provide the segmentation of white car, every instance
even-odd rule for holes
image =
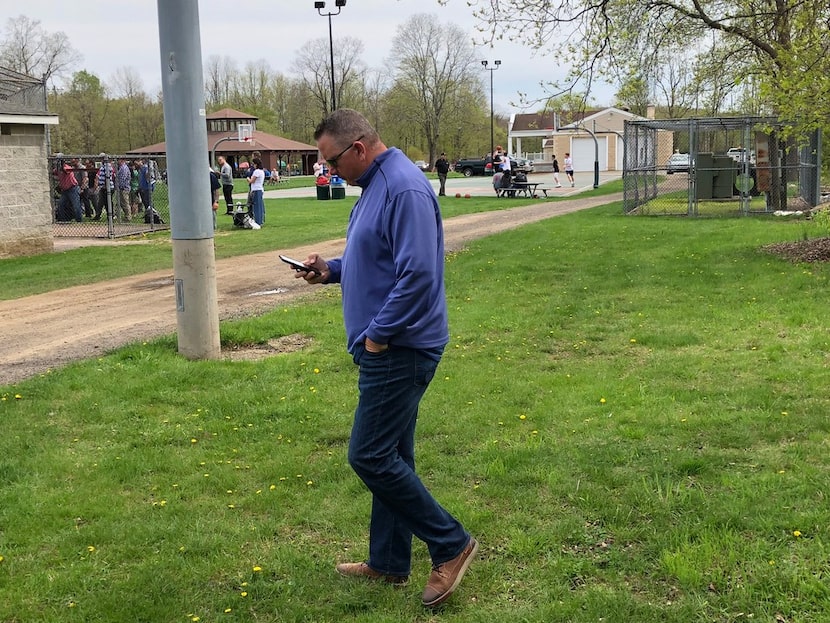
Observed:
[[[690,155],[687,153],[674,153],[669,159],[666,164],[666,170],[667,174],[670,174],[684,172],[688,173],[690,170]]]

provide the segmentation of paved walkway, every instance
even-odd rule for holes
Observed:
[[[446,188],[447,192],[452,195],[456,193],[476,195],[493,194],[492,181],[491,176],[474,176],[469,178],[448,178]],[[593,172],[576,172],[575,177],[575,187],[569,187],[565,173],[560,173],[561,188],[549,191],[550,196],[570,197],[593,187],[594,177]],[[292,189],[282,189],[272,186],[266,186],[264,194],[265,198],[294,197],[316,197],[316,187],[311,187]],[[530,181],[540,183],[551,188],[555,186],[552,173],[533,173],[528,176]],[[600,172],[598,183],[602,184],[621,177],[620,172]],[[352,186],[346,186],[346,195],[356,197],[360,195],[360,188]],[[439,185],[438,179],[431,179],[430,183],[437,192]],[[234,196],[242,199],[246,198],[244,194]]]

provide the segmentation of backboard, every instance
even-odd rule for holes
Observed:
[[[252,124],[238,124],[238,142],[252,143],[252,136],[253,128]]]

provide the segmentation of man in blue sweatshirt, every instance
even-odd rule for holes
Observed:
[[[413,534],[426,543],[434,566],[421,599],[424,605],[432,608],[444,602],[457,587],[479,548],[477,541],[431,495],[415,472],[415,432],[419,403],[434,374],[449,336],[443,272],[444,264],[443,227],[436,195],[422,172],[397,148],[387,148],[369,122],[356,110],[339,109],[319,124],[315,132],[317,145],[333,173],[362,188],[362,194],[350,213],[345,250],[341,258],[326,260],[312,253],[304,263],[315,270],[297,274],[311,283],[340,283],[349,352],[359,367],[359,401],[355,413],[348,453],[349,463],[373,495],[368,561],[337,564],[340,575],[403,584],[409,580]]]

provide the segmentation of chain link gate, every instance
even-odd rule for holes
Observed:
[[[719,216],[809,209],[818,204],[821,155],[821,136],[818,130],[800,145],[780,139],[785,124],[777,119],[764,117],[725,117],[631,121],[625,121],[624,192],[624,212],[628,214],[655,215]]]
[[[56,154],[48,158],[53,220],[53,233],[55,237],[80,237],[113,238],[170,229],[170,209],[166,175],[166,157],[162,155],[141,156],[117,154]]]

